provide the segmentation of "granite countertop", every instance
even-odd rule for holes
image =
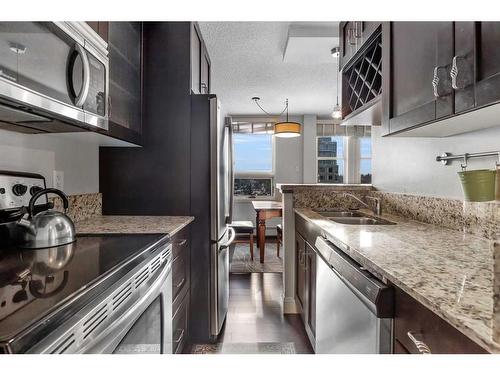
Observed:
[[[376,274],[380,275],[399,287],[488,351],[494,353],[500,353],[500,312],[494,309],[494,300],[499,298],[499,280],[495,279],[495,257],[499,259],[499,247],[493,241],[460,232],[391,215],[383,215],[382,218],[398,223],[395,225],[381,225],[363,226],[339,224],[329,220],[309,209],[298,208],[294,211],[308,221],[320,227],[329,240],[344,251],[359,263]]]
[[[76,222],[75,225],[77,234],[168,234],[172,236],[193,221],[195,217],[185,216],[105,216],[94,216],[84,220]]]

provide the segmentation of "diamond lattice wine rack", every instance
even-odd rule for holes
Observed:
[[[342,92],[343,116],[345,118],[354,112],[358,110],[375,99],[378,98],[382,90],[382,35],[380,29],[375,32],[352,60],[343,70],[342,74],[343,88]]]

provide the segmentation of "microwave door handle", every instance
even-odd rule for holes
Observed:
[[[83,106],[87,98],[89,90],[90,84],[90,65],[87,53],[83,47],[79,44],[75,44],[75,49],[79,54],[81,56],[83,69],[83,84],[81,92],[75,100],[75,106],[79,107]]]

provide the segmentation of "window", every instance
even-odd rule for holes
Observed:
[[[363,184],[371,184],[372,178],[372,165],[371,158],[372,150],[371,152],[372,147],[372,143],[371,136],[365,136],[359,138],[359,149],[360,153],[359,160],[360,182]]]
[[[341,183],[370,184],[372,180],[372,173],[371,150],[372,146],[371,133],[371,127],[367,126],[341,126],[327,120],[321,120],[317,125],[316,151],[317,165],[317,182],[322,183]]]
[[[344,159],[345,151],[345,136],[321,136],[317,138],[317,167],[318,183],[344,183],[345,169],[345,163]]]
[[[274,148],[271,123],[258,124],[254,123],[237,123],[233,125],[234,132],[233,136],[234,168],[235,177],[234,184],[234,193],[236,197],[244,198],[269,197],[274,197]]]
[[[252,173],[256,172],[261,173],[272,173],[273,169],[272,162],[273,161],[272,154],[273,150],[272,143],[272,135],[268,134],[241,134],[237,133],[233,135],[235,164],[235,173]]]

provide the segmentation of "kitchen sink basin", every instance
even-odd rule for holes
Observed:
[[[397,223],[395,223],[384,219],[366,216],[362,217],[329,217],[330,220],[341,224],[360,225],[393,225]]]
[[[314,211],[321,215],[325,217],[332,218],[353,217],[366,217],[366,215],[360,212],[354,211]]]

